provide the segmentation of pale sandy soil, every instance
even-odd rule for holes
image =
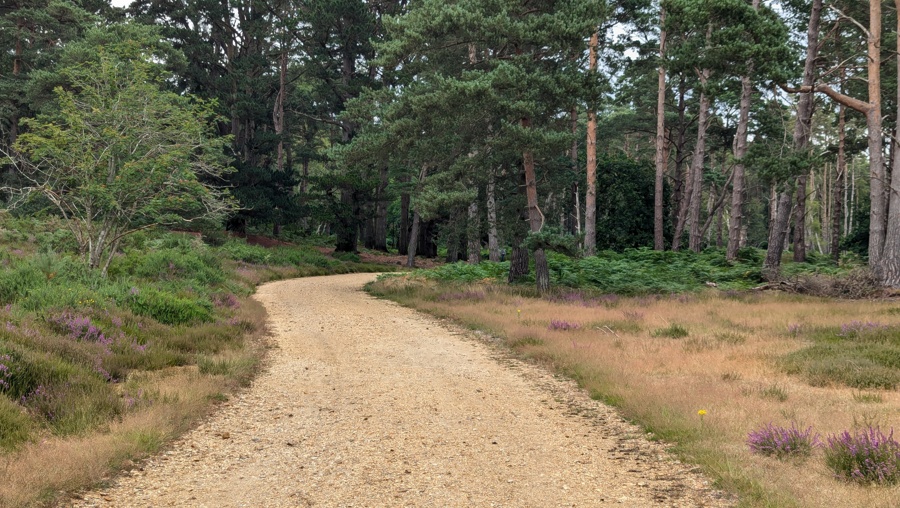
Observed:
[[[447,327],[434,319],[364,294],[360,287],[374,276],[356,274],[275,282],[261,287],[256,297],[267,307],[275,346],[266,369],[249,388],[159,456],[111,481],[108,489],[84,493],[71,503],[79,507],[112,506],[135,507],[186,506],[222,507],[335,506],[457,506],[554,507],[559,506],[726,507],[733,503],[708,487],[708,481],[666,453],[660,444],[648,442],[638,429],[622,421],[615,412],[538,368],[510,358],[486,339]]]

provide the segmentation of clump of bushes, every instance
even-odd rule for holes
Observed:
[[[848,431],[829,437],[825,455],[826,464],[841,479],[860,483],[893,484],[900,482],[900,444],[893,438],[893,429],[886,435],[877,427],[870,427],[852,434]]]
[[[786,428],[769,423],[763,427],[750,433],[747,440],[750,450],[755,453],[767,456],[773,456],[779,459],[784,459],[790,457],[804,457],[809,456],[813,449],[821,445],[818,434],[813,433],[812,426],[800,431],[793,422],[790,428]]]
[[[770,423],[761,428],[749,433],[747,443],[753,453],[783,459],[798,457],[808,457],[815,448],[823,447],[826,466],[838,477],[843,480],[862,484],[888,485],[900,482],[900,444],[893,438],[893,428],[886,434],[879,428],[870,426],[854,432],[845,431],[828,437],[827,444],[823,444],[811,427],[801,431],[793,422],[789,429]]]

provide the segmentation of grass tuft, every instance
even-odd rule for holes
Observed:
[[[653,330],[650,335],[653,337],[676,338],[675,339],[687,337],[689,333],[686,327],[678,324],[672,324],[667,327]]]

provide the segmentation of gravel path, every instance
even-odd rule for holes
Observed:
[[[552,507],[557,506],[724,507],[732,504],[707,487],[707,481],[673,458],[606,407],[587,398],[569,383],[507,356],[484,339],[448,327],[434,319],[369,296],[359,290],[373,275],[347,275],[282,281],[261,286],[256,297],[267,307],[276,348],[272,351],[268,369],[251,386],[167,451],[113,481],[109,489],[84,494],[73,506],[159,507],[164,506],[244,507],[317,506],[462,506]]]

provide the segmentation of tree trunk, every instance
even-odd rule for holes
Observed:
[[[724,230],[724,207],[720,207],[716,213],[717,216],[716,221],[716,247],[720,248],[724,246]]]
[[[743,210],[745,187],[744,179],[745,167],[743,160],[747,152],[748,144],[749,113],[751,105],[753,89],[750,75],[741,77],[742,84],[739,111],[739,116],[733,151],[736,162],[734,169],[732,188],[732,196],[730,213],[728,243],[725,257],[729,261],[734,261],[741,246],[741,235],[744,214]],[[752,5],[754,10],[758,10],[760,0],[753,0]]]
[[[520,244],[513,247],[510,258],[510,266],[508,278],[508,283],[514,283],[523,279],[529,273],[529,257],[527,248],[526,248]]]
[[[435,259],[437,258],[437,245],[434,233],[436,226],[433,220],[427,221],[420,221],[418,251],[419,255],[430,258]],[[461,247],[465,250],[465,244]]]
[[[568,229],[571,234],[581,235],[581,229],[580,200],[578,184],[579,165],[578,150],[578,141],[576,136],[578,131],[577,110],[577,106],[573,106],[570,114],[571,122],[571,130],[573,137],[570,153],[571,169],[574,175],[571,190],[571,199],[574,204],[573,208],[573,212],[570,216],[570,222],[573,225]]]
[[[530,149],[526,149],[523,153],[523,165],[528,214],[530,230],[535,233],[540,232],[544,221],[543,215],[539,208],[537,194],[534,155]],[[536,249],[534,253],[535,263],[535,274],[536,286],[539,294],[545,294],[549,289],[549,269],[543,249]],[[526,117],[521,120],[521,125],[526,129],[530,128],[530,119]]]
[[[807,192],[807,175],[802,175],[797,178],[797,196],[796,198],[797,204],[794,210],[793,260],[796,262],[806,262],[806,248],[805,241]]]
[[[389,202],[386,194],[389,182],[388,175],[388,167],[383,165],[379,171],[380,180],[377,192],[377,199],[374,229],[374,237],[373,248],[384,252],[388,252],[387,241],[387,209]]]
[[[702,204],[702,181],[705,156],[705,149],[706,135],[709,121],[708,116],[710,101],[705,89],[710,73],[707,69],[699,72],[701,87],[698,117],[698,132],[690,171],[692,180],[690,194],[690,223],[689,248],[695,252],[700,252],[702,237],[700,220]]]
[[[596,172],[597,165],[596,154],[597,126],[595,105],[588,103],[587,114],[586,167],[585,231],[584,244],[584,252],[586,256],[594,256],[596,252]],[[591,36],[589,47],[589,72],[592,74],[596,72],[597,64],[598,33],[595,29]]]
[[[415,258],[419,236],[419,232],[421,219],[417,211],[413,213],[412,225],[407,247],[407,259],[406,266],[411,268],[415,267]]]
[[[286,95],[287,54],[287,50],[283,49],[279,59],[279,91],[276,97],[273,113],[273,125],[275,133],[278,137],[277,154],[277,160],[276,165],[278,172],[284,169],[284,140],[283,136],[284,126],[284,106]]]
[[[398,234],[398,250],[400,255],[406,255],[408,247],[410,235],[410,224],[409,220],[410,208],[410,195],[407,191],[401,194],[400,205],[399,231]],[[402,180],[408,182],[410,178],[406,177]]]
[[[707,118],[709,111],[709,98],[701,90],[700,95],[700,110],[697,116],[697,139],[694,149],[694,154],[685,176],[678,214],[678,219],[675,225],[675,235],[672,239],[672,251],[681,249],[681,238],[684,233],[684,229],[687,224],[689,215],[693,215],[695,200],[697,210],[700,209],[700,192],[694,192],[694,184],[698,179],[702,182],[703,175],[702,173],[706,139]],[[701,174],[695,174],[699,167]],[[697,215],[699,220],[699,211]]]
[[[883,153],[883,139],[881,109],[881,81],[880,77],[882,17],[881,0],[870,0],[870,13],[869,34],[867,43],[868,55],[868,88],[869,110],[866,115],[868,135],[868,147],[870,162],[870,203],[869,264],[877,274],[882,269],[881,264],[885,241],[886,226],[885,171]]]
[[[734,144],[734,154],[736,161],[733,178],[728,241],[726,256],[727,261],[734,261],[740,248],[743,219],[743,210],[745,187],[744,180],[745,166],[743,160],[748,150],[748,135],[749,117],[752,95],[752,84],[749,76],[743,76],[742,81],[742,89],[740,101],[739,119]]]
[[[673,224],[676,224],[681,216],[684,206],[685,184],[685,176],[683,172],[684,162],[687,157],[685,147],[687,142],[686,135],[687,126],[686,121],[686,80],[681,76],[678,92],[678,131],[675,143],[675,151],[673,177],[673,204],[671,210]],[[678,250],[673,239],[673,243],[672,250]],[[679,246],[680,244],[680,234],[679,236]]]
[[[769,280],[773,280],[777,278],[779,271],[783,250],[789,227],[791,207],[793,199],[792,190],[788,189],[779,193],[774,215],[774,219],[771,223],[768,239],[768,246],[763,268],[763,275]]]
[[[422,227],[421,222],[421,218],[418,211],[418,207],[414,207],[412,226],[409,235],[407,246],[407,267],[415,267],[415,255],[420,244],[424,244],[424,242],[420,242],[421,231]],[[417,194],[422,190],[427,173],[427,166],[423,164],[417,181],[416,190]]]
[[[890,192],[885,241],[878,274],[881,285],[892,288],[900,288],[900,157],[894,156],[889,186]],[[898,38],[897,45],[898,79],[900,79],[900,38]],[[897,95],[898,99],[897,107],[900,114],[900,87],[898,87]],[[895,0],[896,7],[900,10],[900,0]],[[897,26],[900,31],[900,17],[898,17]]]
[[[835,263],[839,263],[840,259],[840,249],[841,229],[843,218],[843,202],[845,198],[846,164],[846,155],[845,151],[846,143],[846,122],[845,105],[839,104],[839,113],[838,134],[839,138],[836,170],[836,174],[833,191],[831,246],[831,256]]]
[[[823,0],[813,0],[807,35],[807,48],[802,87],[809,91],[801,94],[798,102],[797,115],[793,135],[793,149],[798,152],[806,152],[810,135],[810,129],[813,107],[813,99],[812,86],[814,81],[815,63],[818,53],[819,23]],[[780,268],[782,252],[790,217],[792,190],[789,183],[785,183],[789,187],[779,194],[776,217],[772,228],[769,232],[769,242],[763,268],[766,277],[772,279],[777,278]],[[805,178],[805,171],[801,178]]]
[[[654,249],[660,251],[664,250],[664,178],[667,162],[665,146],[666,142],[665,119],[666,77],[666,69],[662,63],[665,57],[666,41],[665,19],[666,15],[665,9],[660,7],[660,46],[659,50],[660,64],[658,68],[658,83],[657,108],[655,172],[654,201]]]
[[[467,262],[470,264],[477,264],[481,262],[481,228],[479,208],[477,198],[469,206],[468,210],[467,235]]]
[[[497,228],[496,208],[494,175],[493,172],[487,185],[487,210],[488,232],[488,241],[489,257],[490,261],[496,262],[500,262],[500,253],[499,238]]]

